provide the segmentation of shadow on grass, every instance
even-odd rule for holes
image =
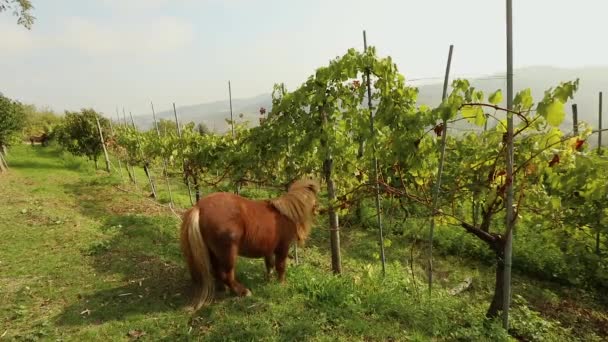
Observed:
[[[174,310],[184,307],[189,296],[189,278],[186,273],[179,250],[176,220],[172,217],[133,212],[115,212],[110,204],[130,200],[108,187],[114,181],[108,177],[101,177],[64,185],[67,192],[72,193],[79,203],[78,210],[84,215],[101,222],[100,232],[102,237],[81,251],[84,257],[98,276],[94,278],[94,292],[84,295],[75,303],[66,308],[57,318],[58,325],[76,325],[99,324],[109,321],[123,320],[129,316]]]
[[[82,296],[79,301],[68,307],[57,319],[59,324],[70,325],[100,324],[107,321],[122,320],[130,316],[135,315],[173,310],[183,307],[189,294],[189,280],[180,261],[178,246],[172,225],[166,225],[166,220],[137,215],[108,216],[104,222],[102,230],[111,237],[94,243],[81,251],[99,276],[99,280],[94,284],[95,292]],[[117,282],[121,286],[114,286]]]

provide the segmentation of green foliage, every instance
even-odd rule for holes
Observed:
[[[9,99],[0,93],[0,146],[9,146],[19,141],[19,134],[25,123],[24,116],[25,118],[25,108],[20,102]]]
[[[530,309],[526,300],[521,295],[516,295],[513,300],[514,308],[512,314],[511,333],[516,336],[525,338],[526,340],[535,341],[564,341],[572,338],[568,331],[555,322],[549,321],[545,319],[536,311]]]
[[[164,136],[168,134],[175,133],[177,128],[175,121],[166,119],[160,119],[157,123],[159,130],[160,134]],[[155,130],[154,127],[153,130]]]
[[[571,279],[572,274],[567,269],[582,269],[567,259],[590,259],[583,278],[604,281],[605,257],[600,253],[594,256],[582,247],[591,240],[564,244],[555,232],[545,233],[531,222],[546,220],[546,226],[573,231],[568,236],[596,230],[600,233],[600,244],[605,245],[605,225],[584,221],[563,208],[574,188],[584,195],[580,204],[589,219],[599,212],[607,193],[605,176],[592,174],[598,181],[580,183],[587,171],[581,171],[587,157],[580,149],[576,139],[585,140],[592,131],[584,130],[579,137],[566,136],[558,127],[564,120],[564,106],[578,89],[578,81],[564,82],[546,91],[541,100],[536,102],[529,89],[521,90],[514,98],[512,111],[498,107],[503,100],[501,89],[487,96],[465,80],[454,80],[450,95],[435,109],[416,105],[417,89],[408,86],[390,57],[379,58],[373,47],[362,53],[352,49],[318,69],[293,91],[287,91],[283,85],[274,85],[272,109],[258,127],[249,128],[245,122],[235,126],[235,134],[204,133],[192,123],[183,127],[182,137],[178,136],[171,120],[160,121],[160,137],[153,131],[142,133],[130,128],[117,128],[112,147],[121,158],[136,166],[167,160],[174,173],[182,174],[193,183],[206,185],[218,189],[228,189],[251,180],[280,189],[294,179],[307,176],[322,178],[324,161],[331,158],[338,199],[334,204],[323,198],[322,205],[334,205],[342,217],[355,218],[369,227],[375,227],[372,210],[363,208],[355,215],[349,215],[349,209],[358,207],[374,193],[369,185],[373,169],[370,161],[374,155],[378,158],[381,192],[399,201],[405,218],[412,215],[428,218],[437,174],[441,138],[450,131],[442,125],[468,121],[478,127],[488,125],[488,129],[447,136],[447,153],[438,205],[441,213],[437,218],[445,250],[496,263],[504,248],[506,187],[513,180],[517,217],[523,233],[532,241],[550,243],[545,254],[524,242],[515,260],[549,278]],[[514,117],[514,179],[506,178],[506,118],[510,116]],[[361,82],[368,71],[370,75],[372,112],[365,106],[368,82]],[[340,304],[350,299],[319,291],[318,296]],[[590,265],[599,265],[599,274],[592,274]],[[374,114],[374,131],[370,130],[370,114]],[[591,159],[590,163],[601,169],[599,161]],[[457,229],[457,234],[443,233],[449,229]],[[346,284],[331,283],[327,288]],[[591,200],[601,201],[590,207]]]
[[[48,109],[39,109],[32,105],[24,105],[25,117],[25,124],[23,129],[23,133],[26,137],[33,136],[38,136],[42,134],[46,134],[49,136],[53,136],[56,128],[62,123],[63,118],[52,111]]]
[[[313,238],[299,251],[300,265],[296,267],[290,258],[286,284],[263,280],[263,262],[240,257],[237,275],[255,294],[243,299],[221,294],[213,305],[193,315],[186,310],[189,276],[179,251],[178,222],[170,211],[163,212],[154,204],[140,196],[117,191],[113,185],[120,182],[117,174],[100,178],[82,158],[67,156],[80,162],[80,167],[65,168],[63,156],[59,150],[24,147],[16,146],[9,157],[15,171],[11,178],[0,178],[1,195],[11,199],[0,210],[7,228],[0,231],[0,237],[7,247],[0,249],[0,257],[3,261],[4,297],[9,304],[0,311],[0,320],[11,323],[5,338],[18,340],[37,339],[51,340],[64,339],[95,340],[102,336],[107,340],[123,339],[132,330],[145,331],[144,340],[312,340],[353,341],[366,340],[513,341],[497,321],[485,319],[485,302],[491,294],[491,269],[481,262],[484,258],[448,258],[438,255],[434,261],[436,268],[452,271],[443,286],[437,283],[431,300],[427,295],[425,281],[425,247],[393,236],[386,278],[371,257],[375,233],[350,228],[343,230],[345,273],[340,276],[330,275],[326,233],[323,222],[313,229]],[[526,297],[528,302],[516,297],[513,307],[510,333],[521,340],[568,341],[600,341],[601,321],[594,327],[588,318],[593,314],[601,318],[605,313],[582,296],[542,290],[551,283],[539,283],[515,273],[516,293]],[[457,295],[450,295],[447,290],[467,276],[473,276],[473,287]],[[439,230],[479,244],[479,239],[446,225]],[[424,231],[425,220],[408,218],[405,232]],[[252,186],[242,189],[247,196],[265,198],[273,193]],[[515,247],[523,245],[531,235],[523,236],[517,230]],[[571,310],[562,303],[569,298],[580,303],[580,307]],[[544,305],[557,305],[556,310],[542,309]],[[476,249],[487,252],[486,246],[478,245]],[[540,310],[532,300],[542,301]],[[389,211],[389,204],[395,200],[382,202]],[[410,264],[410,249],[415,250]],[[559,320],[552,315],[559,310]]]
[[[497,105],[501,102],[502,102],[502,91],[499,89],[488,97],[488,101],[492,104]]]
[[[10,11],[14,15],[18,17],[17,24],[23,26],[28,29],[30,29],[34,22],[35,18],[31,13],[33,6],[30,0],[0,0],[0,13],[6,11]]]
[[[581,285],[586,284],[608,288],[608,261],[606,250],[608,246],[608,213],[605,209],[608,205],[608,176],[606,172],[608,165],[608,160],[594,151],[587,151],[583,148],[576,149],[582,141],[578,137],[570,141],[576,151],[576,158],[572,157],[564,163],[556,170],[548,175],[546,182],[555,197],[562,199],[555,207],[556,213],[555,218],[560,224],[555,235],[557,239],[556,243],[568,258],[569,262],[564,268],[570,282]]]
[[[72,154],[79,156],[85,156],[91,160],[97,160],[103,149],[96,120],[96,117],[99,121],[105,136],[109,136],[109,120],[100,115],[92,109],[83,109],[79,112],[66,112],[64,122],[57,130],[57,138],[60,145]]]

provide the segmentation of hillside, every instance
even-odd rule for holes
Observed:
[[[181,122],[185,123],[190,122],[198,123],[203,122],[213,131],[224,132],[228,130],[229,126],[225,121],[230,118],[230,110],[229,101],[227,100],[185,106],[181,106],[176,108]],[[253,124],[258,124],[259,111],[260,107],[271,108],[271,94],[263,94],[249,98],[245,98],[233,99],[233,115],[236,121],[246,120]],[[144,129],[150,129],[153,125],[153,116],[149,113],[142,115],[138,115],[134,117],[135,122],[138,127]],[[157,112],[157,119],[165,119],[174,120],[174,114],[173,110]],[[238,118],[242,112],[244,118]]]
[[[585,121],[596,127],[598,111],[598,93],[603,90],[608,91],[608,67],[590,67],[574,69],[567,69],[542,66],[515,69],[514,80],[515,91],[530,87],[535,98],[541,98],[545,90],[556,85],[561,81],[580,79],[580,87],[574,99],[578,106],[579,121]],[[179,107],[177,108],[182,122],[204,122],[210,128],[221,132],[229,129],[225,120],[230,117],[229,108],[229,102],[227,100]],[[250,98],[233,99],[233,109],[234,117],[238,120],[248,120],[250,124],[257,125],[260,106],[270,110],[271,106],[271,95],[267,93]],[[470,80],[474,86],[488,93],[492,92],[498,89],[506,89],[506,82],[503,74],[494,74]],[[419,85],[419,98],[418,103],[434,106],[441,102],[442,83]],[[136,124],[141,128],[147,129],[152,127],[152,118],[150,114],[135,116]],[[566,120],[562,126],[566,131],[570,131],[572,126],[571,107],[568,103]],[[173,111],[158,112],[158,117],[173,120]],[[244,114],[244,119],[237,119],[240,113]],[[608,107],[603,111],[608,113]],[[407,74],[407,70],[401,70]],[[416,86],[415,82],[411,85]]]
[[[576,103],[578,107],[579,122],[584,121],[597,128],[598,120],[598,93],[604,90],[604,98],[608,89],[608,67],[593,67],[574,69],[566,69],[541,66],[518,69],[514,70],[514,87],[515,93],[526,88],[530,88],[533,96],[537,100],[542,98],[545,90],[556,85],[560,82],[580,79],[579,89],[573,102],[566,105],[566,118],[561,127],[568,132],[572,130],[572,117],[571,104]],[[503,74],[495,74],[470,80],[472,85],[487,94],[499,89],[506,90],[506,81]],[[419,103],[434,105],[439,104],[441,100],[442,84],[432,84],[419,87]],[[604,116],[608,109],[604,103]],[[502,106],[507,105],[503,100]]]

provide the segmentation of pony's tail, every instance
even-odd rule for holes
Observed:
[[[195,311],[210,303],[213,296],[214,289],[209,250],[203,239],[199,224],[199,208],[196,206],[186,211],[181,227],[181,248],[187,262],[194,287],[194,293],[192,305]]]

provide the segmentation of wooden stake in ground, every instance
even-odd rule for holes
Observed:
[[[437,210],[440,190],[445,157],[446,142],[448,133],[447,128],[447,121],[445,118],[442,122],[442,137],[440,147],[440,157],[437,178],[433,195],[433,201],[431,217],[431,223],[429,237],[429,249],[428,272],[429,297],[432,293],[433,275],[433,245],[435,222],[435,217]],[[447,92],[453,49],[453,45],[450,45],[449,49],[448,58],[445,74],[443,87],[442,100],[443,102],[447,97]]]
[[[137,189],[138,185],[137,184],[135,172],[133,167],[127,160],[126,165],[129,176],[131,180]],[[127,128],[128,126],[125,111],[124,106],[122,109],[123,115],[124,127]]]
[[[231,128],[232,138],[236,137],[235,136],[234,131],[234,122],[232,105],[231,88],[231,83],[232,82],[228,81],[229,99],[230,112]]]
[[[105,158],[106,166],[106,170],[109,174],[111,172],[110,167],[110,162],[107,150],[105,145],[105,141],[103,135],[102,129],[98,118],[96,114],[95,116],[96,122],[100,138],[100,140],[103,150]]]
[[[185,162],[185,160],[182,160],[182,166],[185,182],[187,186],[189,197],[192,206],[194,204],[192,197],[192,188],[191,190],[190,182],[186,173]],[[175,103],[173,103],[174,114],[175,118],[177,132],[180,139],[182,138],[181,128],[179,123],[178,116],[176,109]]]
[[[577,104],[572,104],[573,123],[573,131],[574,135],[578,135],[578,117]]]
[[[602,105],[603,105],[602,101],[603,99],[602,92],[599,92],[599,103],[598,124],[598,145],[597,147],[598,155],[602,155],[602,149],[601,151],[602,145]]]
[[[599,102],[598,125],[598,144],[597,151],[598,155],[602,155],[603,151],[602,150],[602,134],[603,132],[602,127],[603,93],[599,91]],[[600,244],[602,224],[601,223],[601,211],[597,219],[596,238],[596,242],[595,251],[598,256],[601,255]]]
[[[386,264],[384,244],[383,231],[382,219],[380,201],[380,188],[378,174],[378,162],[376,154],[375,134],[374,125],[374,116],[372,110],[372,103],[370,70],[369,67],[366,71],[366,80],[368,100],[368,106],[370,117],[370,125],[372,141],[372,152],[373,156],[372,161],[374,174],[375,190],[375,202],[377,223],[379,232],[380,255],[381,259],[382,271],[383,277],[386,273]],[[367,51],[367,47],[366,32],[363,30],[364,50]]]
[[[332,271],[336,274],[341,274],[341,261],[339,220],[333,204],[336,201],[335,186],[332,176],[333,164],[332,154],[327,141],[323,140],[320,143],[327,149],[326,159],[324,160],[323,167],[324,177],[326,181],[329,204],[328,205],[328,211],[330,227],[330,238],[332,265]],[[322,112],[323,125],[327,125],[328,120],[326,112]]]
[[[0,173],[3,173],[8,171],[8,166],[6,161],[4,157],[4,154],[2,150],[0,150]]]
[[[167,172],[167,162],[166,158],[163,158],[163,172],[166,184],[170,199],[170,207],[173,208],[174,204],[171,187],[170,184]],[[156,118],[153,103],[151,103],[151,105],[153,116],[154,124],[158,137],[161,138],[161,136],[158,124]]]
[[[231,124],[231,132],[233,140],[235,138],[234,123],[233,113],[232,100],[231,87],[231,83],[232,82],[228,81],[229,99],[230,116]],[[235,188],[235,192],[238,196],[240,193],[240,184],[239,180],[236,180]]]
[[[503,328],[508,331],[509,327],[509,311],[511,296],[511,279],[512,257],[512,244],[513,232],[515,224],[514,199],[514,185],[515,181],[513,176],[514,160],[514,150],[513,133],[514,129],[513,114],[509,111],[507,114],[507,134],[506,141],[507,145],[506,166],[507,199],[506,200],[506,224],[504,254],[503,302]],[[513,107],[513,35],[512,12],[512,0],[506,0],[507,52],[507,109],[510,111]]]
[[[119,167],[118,168],[122,184],[123,182],[124,184],[124,179],[122,167],[122,163],[120,158],[117,154],[116,158],[117,157]],[[113,128],[112,120],[110,118],[110,127],[112,135],[115,137],[115,132]],[[118,109],[117,107],[116,109],[116,113],[118,118],[119,118]],[[120,118],[119,121],[117,122],[120,122]]]
[[[150,189],[151,189],[153,198],[155,199],[157,198],[156,189],[153,181],[151,175],[151,173],[148,166],[148,162],[146,158],[144,156],[142,151],[141,150],[141,143],[138,134],[138,143],[140,151],[140,155],[144,161],[144,170],[147,177],[149,181]],[[135,126],[133,117],[131,112],[130,111],[130,116],[133,129],[136,131],[138,131],[136,126]]]

